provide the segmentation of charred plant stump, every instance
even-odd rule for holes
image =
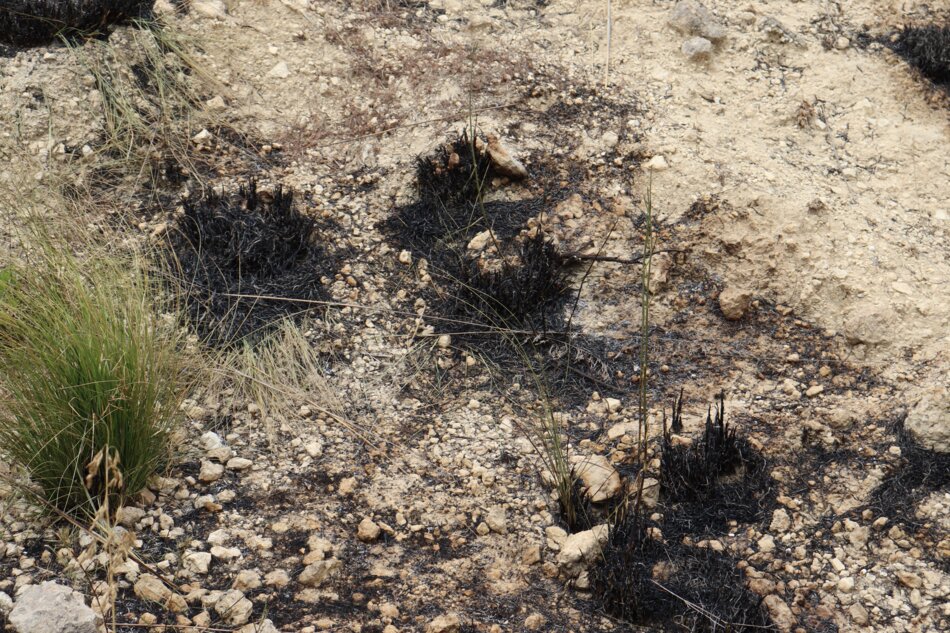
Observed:
[[[759,521],[767,517],[775,503],[775,488],[768,471],[767,462],[736,429],[725,421],[724,395],[719,393],[715,410],[708,412],[702,437],[690,446],[675,445],[669,434],[665,434],[662,442],[660,484],[661,496],[665,503],[682,506],[673,518],[681,518],[684,522],[680,529],[693,531],[722,530],[730,519],[746,523]],[[682,402],[675,405],[674,427],[681,414]]]
[[[745,575],[731,556],[706,548],[684,545],[681,539],[662,537],[656,525],[638,512],[632,511],[618,517],[611,526],[600,562],[590,571],[591,590],[606,613],[632,623],[654,627],[660,630],[678,630],[711,633],[732,633],[776,630],[762,605],[762,599],[746,588]]]
[[[657,627],[661,630],[700,631],[710,633],[776,630],[762,602],[762,598],[747,588],[747,580],[737,558],[728,552],[694,545],[716,530],[725,529],[730,519],[745,523],[769,517],[775,495],[765,459],[725,419],[724,395],[719,393],[715,409],[708,413],[703,436],[689,446],[674,444],[667,428],[661,445],[660,506],[650,519],[633,504],[615,515],[600,561],[590,570],[591,590],[605,612],[635,624]],[[682,392],[674,401],[672,428],[682,430]]]

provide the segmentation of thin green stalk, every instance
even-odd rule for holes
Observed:
[[[650,282],[653,255],[655,251],[655,239],[653,231],[652,198],[652,174],[649,178],[645,199],[644,238],[642,255],[641,276],[641,319],[639,353],[640,370],[638,388],[639,395],[638,402],[638,450],[641,469],[638,479],[636,503],[638,510],[641,506],[647,459],[647,451],[649,435],[648,380],[651,293]]]

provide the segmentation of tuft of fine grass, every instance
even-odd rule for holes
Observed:
[[[36,251],[4,269],[0,291],[0,455],[25,471],[48,507],[82,518],[92,517],[103,504],[114,509],[145,486],[147,478],[166,462],[185,383],[180,329],[176,318],[158,314],[152,301],[161,295],[160,288],[136,263],[104,255],[80,261],[42,234]]]
[[[165,206],[172,205],[181,183],[190,178],[202,182],[209,171],[208,162],[191,139],[199,130],[220,128],[219,118],[202,108],[203,101],[221,86],[203,69],[198,59],[199,43],[161,21],[140,19],[118,39],[88,42],[81,46],[68,39],[63,43],[78,63],[95,81],[102,120],[102,134],[91,144],[96,156],[92,164],[87,160],[77,164],[76,187],[85,188],[96,198],[104,198],[107,207],[115,207],[118,200],[138,199],[145,195],[153,196],[152,202]]]

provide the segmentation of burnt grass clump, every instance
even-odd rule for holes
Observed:
[[[154,0],[0,0],[0,43],[16,46],[34,46],[51,43],[58,37],[74,38],[107,35],[110,27],[137,18],[151,17]]]
[[[317,222],[296,209],[292,191],[277,185],[271,193],[259,192],[253,179],[235,192],[220,194],[211,191],[183,201],[184,213],[169,232],[165,259],[175,287],[182,295],[193,327],[205,343],[216,346],[228,345],[242,339],[258,337],[282,319],[302,316],[312,310],[311,302],[328,298],[321,277],[333,269],[332,257],[320,240]]]
[[[507,177],[497,172],[483,140],[475,133],[464,132],[416,162],[416,200],[397,208],[381,227],[393,246],[410,251],[416,261],[426,259],[426,270],[436,283],[423,290],[431,325],[439,332],[451,333],[454,347],[475,352],[489,359],[497,369],[514,374],[527,372],[542,377],[563,403],[585,402],[592,388],[607,394],[623,394],[626,388],[618,383],[618,352],[607,342],[572,328],[569,307],[579,288],[573,273],[583,270],[583,260],[562,251],[546,236],[542,224],[528,228],[528,219],[544,219],[545,213],[573,192],[574,175],[569,169],[567,177],[544,163],[536,165],[536,195],[513,200],[491,199],[490,191],[508,183]],[[476,235],[484,242],[480,248],[468,249]]]
[[[457,315],[470,323],[482,323],[499,328],[515,328],[536,332],[559,330],[565,327],[560,309],[561,300],[570,292],[569,274],[556,248],[540,232],[519,242],[512,247],[513,256],[504,258],[497,268],[484,268],[478,260],[463,259],[456,270],[457,276],[451,278],[456,287],[454,293],[447,297],[443,306],[446,312]]]
[[[950,88],[950,25],[928,25],[919,27],[906,27],[902,30],[888,43],[891,48],[924,76],[936,84]]]
[[[484,195],[498,177],[487,153],[476,148],[473,138],[466,131],[428,156],[419,157],[416,166],[416,201],[399,208],[382,226],[393,243],[401,248],[409,250],[416,256],[426,258],[434,273],[455,274],[466,258],[466,246],[475,235],[489,229],[498,242],[506,242],[518,234],[527,220],[548,208],[548,201],[538,198],[516,201],[485,201]]]
[[[724,530],[730,520],[745,523],[757,522],[767,517],[774,507],[776,494],[764,457],[725,420],[724,394],[718,394],[715,410],[708,411],[703,434],[699,440],[688,446],[673,444],[670,434],[664,434],[661,448],[660,493],[665,503],[678,507],[670,523],[681,533],[691,533]],[[679,425],[679,407],[674,407],[673,430]]]
[[[611,524],[601,560],[590,572],[592,591],[604,612],[633,623],[671,630],[714,632],[775,630],[759,596],[747,589],[745,575],[732,555],[692,544],[726,527],[731,520],[741,523],[757,522],[767,517],[776,497],[769,479],[765,461],[724,418],[724,396],[719,393],[715,410],[708,414],[703,436],[690,446],[674,445],[667,429],[662,440],[659,522],[634,509],[619,513]],[[674,403],[672,430],[681,430],[682,397]]]
[[[894,422],[893,427],[901,453],[900,464],[889,473],[878,487],[871,493],[868,507],[874,510],[876,515],[886,516],[910,526],[918,527],[922,523],[915,515],[917,504],[924,498],[934,492],[950,490],[950,454],[930,450],[920,445],[904,427],[905,416],[901,416]]]
[[[428,271],[439,285],[426,299],[437,328],[453,332],[456,344],[491,351],[494,358],[523,364],[525,347],[531,347],[540,335],[561,336],[565,333],[564,302],[575,291],[570,281],[573,263],[562,255],[540,229],[526,236],[520,235],[528,219],[542,215],[556,200],[540,197],[511,201],[485,200],[485,192],[495,184],[504,182],[474,134],[465,133],[416,161],[416,201],[397,209],[383,227],[395,245],[427,261]],[[471,239],[480,234],[487,239],[482,250],[491,256],[468,250]]]

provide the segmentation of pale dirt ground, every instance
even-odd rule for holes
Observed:
[[[690,62],[679,49],[684,38],[666,24],[673,1],[614,1],[611,64],[605,81],[605,2],[598,1],[506,2],[439,0],[408,9],[384,0],[356,2],[234,1],[221,19],[192,14],[168,19],[195,40],[228,108],[216,116],[265,143],[282,143],[282,159],[263,177],[313,195],[312,211],[337,217],[354,254],[333,287],[334,297],[378,308],[371,318],[345,310],[324,331],[348,350],[326,379],[343,413],[372,438],[366,444],[324,415],[300,413],[268,430],[245,404],[196,393],[187,463],[171,473],[177,498],[163,496],[138,527],[155,557],[180,549],[207,550],[210,531],[223,528],[241,553],[236,560],[216,557],[207,579],[178,572],[183,591],[227,588],[239,570],[300,572],[308,534],[333,541],[345,573],[321,589],[266,587],[253,593],[255,616],[271,618],[280,629],[423,630],[436,615],[455,611],[469,630],[523,630],[528,615],[542,613],[541,630],[622,630],[628,626],[592,613],[587,597],[560,580],[545,528],[558,521],[521,431],[525,414],[474,369],[433,397],[421,374],[432,344],[406,336],[420,279],[402,266],[376,225],[411,196],[414,161],[463,127],[473,112],[482,128],[499,133],[533,171],[552,164],[581,164],[583,203],[557,227],[562,243],[582,249],[605,242],[605,254],[628,255],[638,244],[636,231],[617,217],[640,207],[647,180],[630,160],[663,156],[670,168],[652,174],[653,200],[661,221],[686,227],[661,233],[661,245],[688,251],[673,265],[668,289],[657,297],[656,322],[672,334],[657,350],[673,377],[659,386],[664,399],[683,385],[687,394],[687,430],[696,430],[712,393],[726,388],[729,408],[773,461],[792,526],[743,526],[722,540],[791,610],[778,628],[823,631],[938,631],[948,624],[947,490],[930,495],[919,518],[936,529],[902,532],[872,526],[876,516],[849,515],[897,461],[888,422],[926,391],[945,396],[950,365],[950,226],[947,104],[886,49],[822,46],[867,29],[875,36],[921,16],[927,3],[908,1],[707,2],[729,31],[707,62]],[[46,149],[92,142],[102,124],[76,61],[60,47],[0,59],[0,155],[19,157],[0,169],[0,181],[18,188],[42,187]],[[605,266],[594,271],[577,316],[586,333],[630,342],[638,319],[637,270]],[[255,466],[209,487],[196,483],[199,436],[227,412],[235,416],[225,440]],[[609,414],[595,401],[563,408],[587,439],[579,446],[624,464],[630,446],[607,440],[599,431],[634,419],[635,400],[624,398],[624,410]],[[3,569],[19,570],[4,591],[62,573],[50,562],[24,570],[24,524],[12,513],[2,539],[22,544]],[[715,291],[740,286],[760,300],[747,321],[728,324],[715,307]],[[854,450],[819,471],[796,459],[814,446]],[[366,516],[392,527],[388,537],[369,545],[356,541],[356,525]],[[218,515],[190,509],[196,495],[238,493]],[[489,508],[505,509],[507,533],[479,534],[475,529]],[[764,18],[775,18],[794,36],[782,42],[759,29]],[[150,608],[127,592],[124,615],[133,620]],[[187,614],[194,619],[204,606],[218,624],[212,603],[196,595]],[[685,215],[698,198],[710,209],[696,222]],[[171,517],[184,534],[159,530],[159,517]],[[141,227],[143,236],[166,217],[158,210]],[[780,547],[764,552],[759,538],[771,533]],[[827,391],[811,399],[801,393],[817,384]],[[576,103],[552,117],[552,105]],[[225,173],[219,183],[230,183],[243,174]],[[802,424],[820,439],[803,439]],[[539,544],[541,563],[529,554]]]

